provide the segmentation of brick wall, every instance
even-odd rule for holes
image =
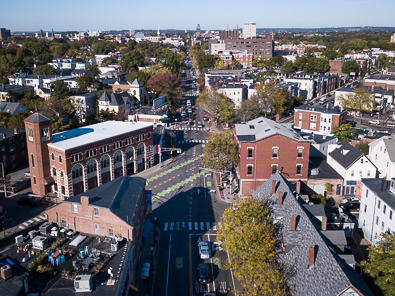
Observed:
[[[343,64],[344,64],[344,61],[330,60],[329,61],[330,70],[329,72],[334,75],[342,73],[341,69]]]

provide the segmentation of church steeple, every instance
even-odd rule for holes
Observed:
[[[157,36],[160,36],[159,23],[158,25]]]
[[[52,38],[54,38],[54,32],[52,27]]]

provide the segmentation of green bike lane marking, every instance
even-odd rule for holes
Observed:
[[[152,197],[152,201],[153,201],[173,191],[178,188],[183,186],[189,182],[204,174],[208,172],[209,171],[205,170],[203,171],[193,175],[186,179],[182,181],[177,184],[172,186],[165,190]]]
[[[154,180],[164,176],[174,171],[191,163],[199,159],[205,155],[203,154],[201,155],[200,155],[179,165],[172,168],[159,174],[154,176],[147,180],[148,183]]]

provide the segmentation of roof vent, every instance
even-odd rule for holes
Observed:
[[[257,122],[259,123],[257,124],[262,123],[263,123],[263,120],[261,120]]]
[[[269,129],[266,129],[265,132],[266,132],[270,131],[270,127]]]
[[[341,153],[344,155],[346,155],[350,150],[343,149]]]
[[[251,129],[255,129],[254,125],[249,125],[250,130]]]

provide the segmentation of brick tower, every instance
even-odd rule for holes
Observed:
[[[46,195],[50,190],[51,177],[50,170],[48,144],[52,142],[51,119],[39,113],[34,113],[34,114],[25,119],[26,140],[31,178],[32,193],[39,195]]]

